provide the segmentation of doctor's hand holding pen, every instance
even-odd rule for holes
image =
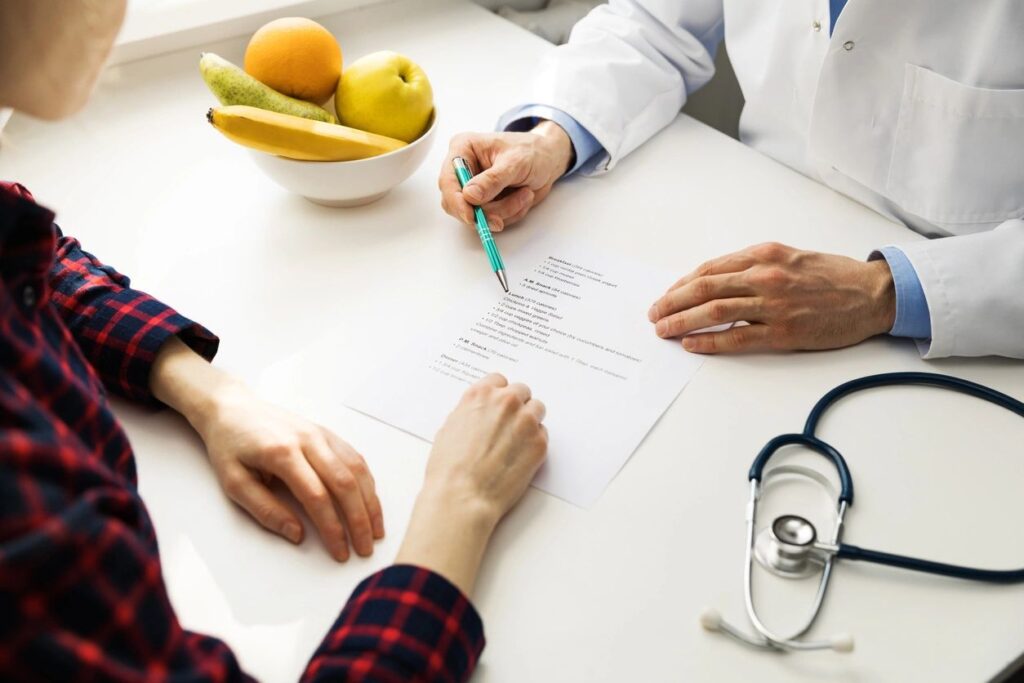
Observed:
[[[445,212],[470,226],[474,225],[473,206],[482,206],[492,231],[497,232],[520,220],[549,194],[555,182],[564,175],[574,162],[573,146],[566,132],[554,122],[543,121],[529,132],[481,133],[467,133],[455,136],[451,141],[448,154],[440,170],[438,185],[442,195],[441,205]],[[468,162],[474,176],[463,190],[452,170],[452,161],[459,156]]]

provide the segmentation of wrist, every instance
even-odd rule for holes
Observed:
[[[445,518],[445,524],[455,526],[468,537],[489,539],[502,516],[497,506],[477,495],[471,493],[463,487],[449,482],[438,482],[435,486],[429,474],[417,498],[416,511],[426,518],[433,519]]]
[[[446,578],[467,596],[471,595],[484,553],[500,516],[489,506],[481,503],[476,497],[463,495],[453,487],[434,487],[428,481],[418,497],[401,547],[396,557],[395,564],[411,564],[428,569]]]
[[[531,129],[531,133],[541,138],[544,145],[555,160],[558,171],[558,178],[569,171],[575,163],[575,150],[571,139],[566,131],[554,121],[548,120],[543,120]]]
[[[890,267],[885,259],[877,259],[866,264],[871,274],[870,283],[870,293],[873,303],[874,318],[872,331],[876,334],[886,334],[890,332],[895,324],[896,310],[896,298],[894,278]]]
[[[176,337],[171,337],[159,351],[152,367],[150,378],[150,387],[156,398],[184,416],[201,436],[210,424],[230,409],[231,397],[245,391],[244,385],[227,373],[213,366]]]

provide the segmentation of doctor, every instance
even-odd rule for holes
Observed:
[[[915,338],[924,357],[999,355],[1024,358],[1024,58],[1024,3],[1004,0],[763,0],[611,0],[576,25],[569,43],[554,50],[540,69],[530,102],[503,115],[494,134],[470,133],[453,138],[449,154],[466,157],[479,175],[461,192],[447,159],[439,176],[444,209],[472,225],[471,205],[483,205],[496,231],[523,218],[565,174],[602,174],[672,121],[691,93],[711,80],[716,47],[724,38],[746,101],[739,137],[754,148],[934,240],[880,246],[866,262],[769,243],[710,260],[678,280],[648,311],[658,335],[673,338],[718,323],[747,320],[751,325],[681,338],[686,350],[708,353],[771,349],[825,349],[854,344],[879,333]]]

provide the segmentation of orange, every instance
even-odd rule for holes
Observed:
[[[339,45],[332,34],[321,25],[309,19],[293,17],[274,20],[260,28],[251,38],[245,53],[244,68],[247,73],[275,90],[289,96],[321,104],[327,101],[334,92],[341,73],[342,63],[342,53]]]

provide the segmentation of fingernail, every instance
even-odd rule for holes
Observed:
[[[658,319],[658,313],[656,305],[652,305],[648,312],[648,317],[651,322],[656,322]]]
[[[685,350],[694,350],[697,346],[697,341],[690,337],[684,337],[682,340],[682,344]]]
[[[385,536],[385,532],[384,525],[382,517],[375,517],[373,521],[373,534],[376,539],[380,539]]]
[[[301,528],[296,524],[292,522],[286,522],[282,528],[282,534],[289,540],[294,543],[299,543],[301,536]]]
[[[489,220],[489,225],[493,232],[499,232],[503,230],[504,227],[502,219],[494,218]]]
[[[463,188],[463,195],[471,202],[479,202],[482,198],[482,191],[477,185],[469,184]]]
[[[656,324],[656,332],[660,337],[664,337],[668,332],[668,325],[663,319]]]

